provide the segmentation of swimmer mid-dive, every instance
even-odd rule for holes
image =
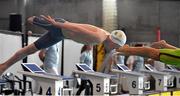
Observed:
[[[12,56],[7,60],[3,63],[0,64],[0,74],[1,74],[12,65],[18,61],[29,55],[34,53],[37,52],[37,51],[51,46],[62,40],[66,39],[70,39],[76,41],[76,42],[88,45],[94,45],[102,43],[103,43],[110,48],[108,49],[111,50],[119,47],[124,45],[126,41],[126,36],[123,31],[117,30],[110,33],[98,27],[88,24],[72,23],[61,18],[54,19],[49,16],[46,16],[48,17],[42,15],[41,17],[33,16],[29,18],[28,17],[28,22],[32,24],[36,25],[45,29],[49,31],[45,33],[45,34],[33,43],[19,50]],[[65,29],[69,32],[61,31],[61,29]]]
[[[180,67],[180,49],[167,43],[163,40],[162,41],[153,43],[151,46],[152,47],[129,47],[128,45],[124,45],[124,46],[117,49],[116,50],[117,52],[121,52],[118,54],[127,55],[139,55],[139,56],[151,58],[155,60],[160,61],[166,64],[175,65],[176,67]],[[161,48],[162,49],[157,49],[157,48]],[[154,47],[156,48],[151,48]]]

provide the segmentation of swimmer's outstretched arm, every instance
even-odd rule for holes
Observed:
[[[151,58],[155,60],[159,60],[159,49],[152,48],[146,47],[129,47],[128,45],[124,45],[124,46],[117,49],[116,50],[116,51],[121,53],[118,53],[126,56],[133,55],[138,55],[139,56]]]

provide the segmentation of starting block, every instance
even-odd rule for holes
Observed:
[[[169,65],[166,66],[169,67],[165,69],[162,71],[168,73],[174,77],[173,79],[176,79],[176,83],[175,85],[172,79],[172,85],[175,86],[177,86],[175,87],[179,89],[180,87],[180,71],[179,71],[171,66]]]
[[[149,64],[145,64],[145,66],[147,70],[141,70],[142,73],[150,75],[155,79],[155,90],[158,91],[167,91],[167,86],[168,88],[167,82],[168,84],[168,78],[169,74],[162,72],[158,72],[160,71],[155,70],[155,68]]]
[[[73,83],[74,78],[70,77],[68,77],[56,75],[51,74],[47,73],[37,65],[33,63],[22,63],[23,67],[26,67],[24,68],[30,72],[24,71],[18,71],[18,73],[20,73],[28,77],[30,77],[36,81],[37,81],[39,85],[43,88],[42,90],[42,94],[40,95],[49,95],[64,96],[65,91],[67,91],[71,94],[68,95],[73,95],[73,87],[67,86],[66,87],[66,82],[68,81],[72,81]]]
[[[116,63],[117,67],[118,68],[110,70],[114,73],[118,74],[119,75],[119,79],[123,77],[122,76],[126,78],[127,78],[127,84],[130,96],[131,95],[141,95],[143,94],[144,86],[144,75],[140,73],[134,72],[131,71],[131,69],[130,71],[128,67],[123,64],[117,64]],[[125,82],[120,82],[123,83]]]
[[[117,93],[117,83],[113,84],[109,83],[114,81],[112,81],[112,80],[116,80],[113,82],[116,82],[117,79],[116,76],[102,73],[98,72],[96,72],[90,68],[85,64],[76,64],[77,68],[81,70],[82,71],[76,70],[74,70],[73,73],[76,78],[84,78],[90,80],[93,86],[92,91],[93,94],[91,95],[99,95],[108,96],[112,93]],[[115,89],[115,91],[111,92],[113,91],[110,89]]]

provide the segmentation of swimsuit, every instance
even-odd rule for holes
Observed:
[[[41,49],[47,48],[55,44],[64,39],[64,35],[62,33],[61,29],[55,27],[51,24],[44,20],[43,18],[39,17],[35,17],[33,21],[33,25],[34,24],[47,30],[49,31],[47,32],[36,41],[34,43],[36,47],[36,48],[40,50]],[[61,18],[59,19],[55,19],[56,21],[61,20]]]
[[[174,65],[178,67],[180,67],[180,49],[159,49],[160,51],[160,61],[167,64]]]

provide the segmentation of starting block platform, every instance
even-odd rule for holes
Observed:
[[[49,95],[64,96],[65,91],[68,91],[69,94],[67,95],[73,95],[73,83],[71,88],[68,84],[67,86],[67,82],[71,81],[74,82],[74,78],[72,77],[56,75],[47,73],[36,64],[34,63],[22,63],[22,65],[25,71],[18,71],[18,73],[22,74],[35,80],[42,88],[42,94],[39,95]]]
[[[76,65],[79,70],[74,70],[73,73],[76,79],[77,78],[84,78],[91,81],[92,85],[93,85],[92,88],[93,86],[92,91],[93,95],[98,95],[109,96],[111,94],[116,94],[117,92],[117,77],[114,75],[107,74],[98,72],[96,72],[90,68],[90,67],[85,64],[79,63],[76,64]]]
[[[69,91],[71,93],[69,94],[67,95],[73,95],[73,87],[65,86],[66,82],[66,81],[73,80],[74,80],[74,78],[62,76],[48,75],[41,74],[37,73],[33,73],[25,71],[19,71],[17,72],[33,79],[38,82],[39,85],[43,88],[42,93],[42,95],[53,95],[60,96],[64,96],[65,91]]]

